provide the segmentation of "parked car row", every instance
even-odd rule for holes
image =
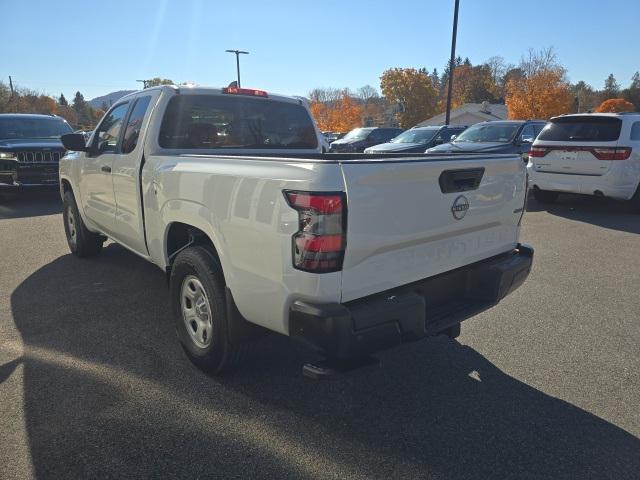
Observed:
[[[368,127],[353,129],[341,139],[332,141],[328,152],[335,153],[359,152],[370,153],[473,153],[477,152],[506,153],[518,153],[526,162],[531,144],[547,123],[543,120],[492,121],[471,125],[417,126],[405,131],[395,128]],[[325,134],[325,138],[329,140],[330,136]]]

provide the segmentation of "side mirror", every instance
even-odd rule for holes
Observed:
[[[451,142],[455,140],[457,138],[457,134],[456,136],[455,134],[451,136],[450,139]]]
[[[523,135],[521,138],[521,143],[533,143],[534,139],[534,137],[530,135]]]
[[[80,151],[85,152],[89,150],[86,144],[86,138],[84,134],[78,133],[69,133],[61,136],[61,140],[63,145],[67,150],[74,151]]]

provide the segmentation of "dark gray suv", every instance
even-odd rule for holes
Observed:
[[[517,153],[521,155],[524,161],[528,161],[528,154],[534,140],[547,123],[542,120],[505,120],[503,121],[491,121],[479,123],[471,126],[450,142],[427,149],[425,153]]]
[[[333,153],[340,152],[362,152],[367,148],[371,146],[387,142],[404,131],[399,128],[366,127],[353,129],[342,138],[331,143],[329,152]]]
[[[364,153],[422,153],[428,148],[448,142],[449,142],[452,136],[461,134],[467,127],[463,125],[449,125],[447,126],[434,126],[414,127],[405,131],[391,140],[390,142],[380,144],[366,149]]]

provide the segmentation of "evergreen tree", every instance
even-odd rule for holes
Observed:
[[[435,88],[439,90],[440,84],[440,77],[436,67],[435,69],[435,66],[430,76],[430,77]]]
[[[613,74],[610,74],[605,81],[604,86],[602,93],[602,100],[605,100],[613,98],[619,98],[620,89],[619,85],[615,78]]]
[[[78,124],[83,125],[89,125],[93,123],[92,110],[89,105],[85,100],[82,94],[78,90],[75,95],[73,100],[72,107],[77,114],[78,118]]]
[[[632,81],[629,87],[622,91],[622,97],[628,101],[634,104],[636,111],[640,111],[640,72],[635,72],[632,77]]]
[[[108,103],[107,105],[106,101],[103,101],[100,108],[104,112],[106,112],[109,108]]]
[[[58,100],[58,104],[61,106],[68,106],[68,102],[65,97],[64,94],[61,94]]]

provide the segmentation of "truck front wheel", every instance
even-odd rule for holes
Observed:
[[[70,251],[75,255],[82,258],[96,256],[101,252],[104,241],[104,237],[98,234],[92,232],[87,229],[79,213],[78,208],[73,195],[69,190],[64,194],[63,201],[63,216],[66,238]]]
[[[221,374],[231,369],[237,364],[245,350],[245,344],[231,343],[228,327],[224,277],[218,260],[207,248],[200,246],[188,247],[177,255],[172,268],[170,278],[170,293],[177,335],[186,354],[194,364],[206,372],[216,375]]]

